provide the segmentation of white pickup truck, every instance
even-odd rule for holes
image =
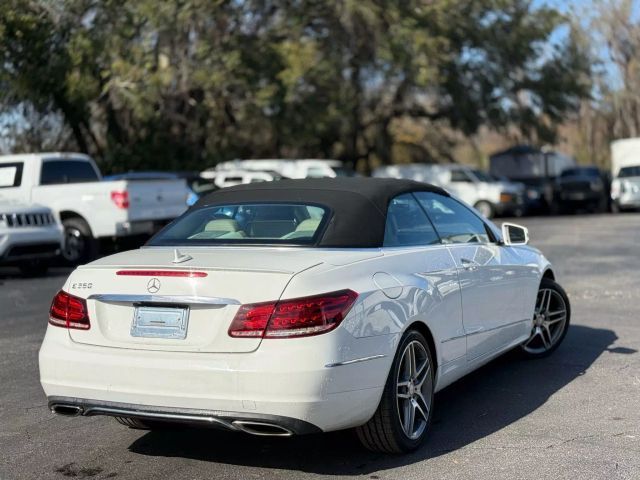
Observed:
[[[20,201],[24,203],[36,203],[49,207],[62,223],[65,233],[62,255],[69,263],[83,263],[97,253],[98,239],[150,233],[159,226],[175,218],[185,211],[188,192],[185,182],[181,179],[142,181],[121,180],[117,181],[104,181],[94,161],[89,156],[73,153],[39,153],[0,156],[0,201]]]

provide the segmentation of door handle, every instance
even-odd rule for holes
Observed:
[[[472,271],[477,269],[481,265],[476,262],[465,258],[461,258],[460,260],[463,267],[466,270]]]

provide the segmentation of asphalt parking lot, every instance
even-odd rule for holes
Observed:
[[[534,245],[540,247],[555,265],[558,277],[569,293],[573,309],[572,325],[563,345],[549,359],[529,362],[507,355],[438,394],[433,429],[422,449],[408,456],[386,456],[365,452],[349,432],[286,439],[260,438],[207,430],[182,430],[158,432],[132,431],[107,418],[61,418],[49,413],[38,379],[37,352],[45,330],[49,303],[69,272],[58,268],[42,279],[21,279],[8,269],[0,270],[0,480],[53,478],[176,479],[326,478],[417,479],[640,479],[640,236],[640,214],[525,219]]]

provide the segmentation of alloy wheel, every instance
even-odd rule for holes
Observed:
[[[415,340],[408,343],[402,354],[396,382],[396,401],[398,413],[403,432],[409,439],[414,440],[422,436],[428,424],[431,407],[433,384],[429,355],[421,342]]]
[[[522,348],[527,352],[533,354],[540,354],[553,349],[562,338],[567,320],[567,307],[560,293],[553,289],[547,288],[539,290],[535,308],[533,329],[530,338],[523,344]]]

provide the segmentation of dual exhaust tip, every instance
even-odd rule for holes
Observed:
[[[225,426],[231,430],[238,430],[252,435],[261,436],[277,436],[286,437],[294,435],[292,431],[282,426],[266,422],[253,421],[247,420],[236,420],[229,423],[224,422]],[[90,409],[85,411],[83,407],[77,405],[67,404],[53,404],[50,408],[53,413],[64,416],[71,417],[80,416],[86,414],[98,414],[103,413],[98,410],[93,411]],[[209,417],[202,417],[202,423],[211,424]],[[160,417],[154,416],[155,419],[163,419]],[[171,419],[167,418],[167,420],[176,420],[175,417]]]
[[[64,416],[73,417],[82,415],[84,411],[82,407],[75,405],[54,404],[50,408],[52,412]]]

